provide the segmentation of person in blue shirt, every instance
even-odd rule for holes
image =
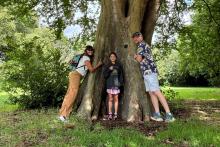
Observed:
[[[157,121],[163,121],[163,119],[161,116],[159,108],[159,102],[161,103],[166,112],[165,120],[166,122],[170,122],[175,121],[175,119],[171,113],[166,99],[162,92],[161,91],[159,86],[158,75],[158,71],[155,62],[154,62],[150,47],[143,39],[141,32],[136,32],[132,34],[132,39],[135,44],[137,44],[137,52],[134,56],[134,59],[140,63],[140,67],[142,75],[143,75],[146,91],[149,92],[150,97],[155,111],[151,117],[152,120]]]

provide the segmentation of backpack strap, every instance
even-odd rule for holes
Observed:
[[[82,54],[79,59],[79,62],[77,64],[76,69],[83,67],[84,67],[84,71],[85,70],[85,66],[87,65],[83,65],[78,67],[78,65],[80,61],[83,56],[85,56],[87,55]],[[87,56],[87,57],[88,57],[89,56]]]

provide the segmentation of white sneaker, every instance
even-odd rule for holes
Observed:
[[[175,119],[171,113],[166,113],[165,123],[166,122],[174,122],[175,120]]]
[[[156,112],[158,113],[154,113],[153,116],[149,117],[152,118],[150,119],[158,122],[162,122],[163,120],[160,114],[161,113]]]
[[[66,118],[63,116],[59,116],[58,119],[63,122],[65,123],[68,122]]]

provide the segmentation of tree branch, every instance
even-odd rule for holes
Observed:
[[[218,28],[218,32],[220,35],[220,24],[218,24],[218,23],[212,14],[211,9],[208,3],[204,0],[202,0],[206,5],[210,14],[211,17],[218,27],[217,30]]]

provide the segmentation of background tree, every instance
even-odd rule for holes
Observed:
[[[3,85],[6,91],[11,94],[10,100],[14,102],[19,104],[24,107],[29,108],[36,108],[48,106],[56,106],[62,100],[67,82],[65,77],[67,70],[64,65],[60,60],[62,54],[61,50],[66,47],[68,43],[64,40],[60,41],[56,41],[55,33],[46,28],[39,28],[35,24],[29,25],[30,21],[36,23],[37,17],[20,17],[19,19],[15,19],[13,15],[10,14],[9,10],[5,8],[0,8],[0,29],[1,35],[0,48],[7,58],[2,62],[0,67],[1,73],[1,82],[4,81]]]
[[[194,14],[192,18],[192,24],[187,26],[183,27],[180,31],[177,44],[177,49],[180,54],[181,70],[188,72],[192,76],[197,77],[202,76],[209,80],[209,84],[212,85],[219,86],[220,84],[218,79],[220,78],[220,65],[218,64],[220,61],[219,55],[220,57],[220,19],[219,21],[220,15],[220,1],[216,0],[211,0],[206,2],[205,0],[196,0],[193,6]]]

